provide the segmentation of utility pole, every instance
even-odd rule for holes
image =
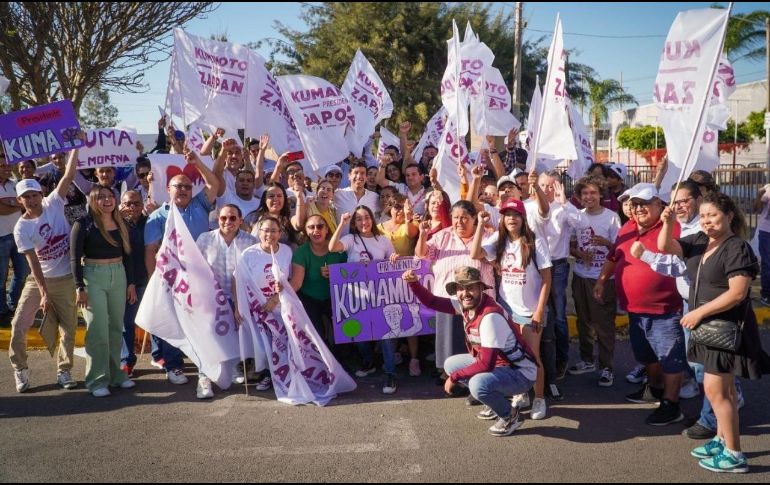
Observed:
[[[521,119],[521,67],[522,35],[523,24],[522,23],[522,2],[515,2],[514,25],[514,47],[513,68],[512,101],[512,113],[519,119]]]

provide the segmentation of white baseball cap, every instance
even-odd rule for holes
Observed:
[[[324,177],[328,176],[331,172],[335,172],[342,173],[342,169],[338,166],[336,164],[333,164],[329,165],[324,169],[323,174]]]
[[[16,192],[19,197],[23,195],[24,193],[32,191],[41,192],[42,194],[42,189],[40,185],[36,180],[32,179],[24,179],[17,183],[16,188]]]
[[[650,183],[638,183],[625,192],[623,195],[627,194],[629,198],[634,199],[639,199],[649,201],[655,198],[661,198],[659,193],[657,189],[654,184]]]
[[[625,165],[617,163],[613,163],[608,165],[608,169],[610,170],[623,181],[625,181],[627,173],[627,168]]]

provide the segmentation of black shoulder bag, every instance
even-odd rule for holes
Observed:
[[[702,345],[721,351],[734,353],[740,348],[743,327],[745,318],[745,313],[748,308],[744,302],[741,302],[745,309],[743,319],[736,322],[718,318],[706,317],[696,328],[692,330],[690,338],[696,343]],[[694,300],[698,305],[698,294],[701,269],[703,265],[703,257],[699,264],[697,273]]]

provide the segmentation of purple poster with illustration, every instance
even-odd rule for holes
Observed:
[[[435,333],[435,312],[420,304],[401,276],[406,271],[412,268],[420,280],[421,284],[429,290],[433,289],[434,277],[430,270],[430,262],[411,257],[398,259],[395,264],[385,260],[366,263],[346,263],[329,266],[332,304],[332,319],[336,344],[397,338]]]
[[[26,110],[13,112],[0,116],[0,137],[8,163],[14,163],[24,160],[43,157],[50,154],[66,151],[82,146],[82,142],[77,137],[80,130],[80,126],[72,104],[70,100],[63,100],[46,105],[34,107]]]

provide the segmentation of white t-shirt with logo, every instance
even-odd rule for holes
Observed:
[[[264,274],[268,282],[267,286],[261,288],[264,298],[271,298],[275,293],[275,280],[272,269],[273,263],[273,255],[265,251],[260,247],[260,242],[244,250],[236,265],[245,265],[255,274]],[[284,278],[288,281],[291,276],[292,262],[292,252],[290,248],[283,244],[279,244],[279,248],[275,255],[275,261],[283,274]]]
[[[226,205],[231,204],[241,208],[241,217],[244,218],[252,212],[257,210],[260,205],[260,198],[253,196],[251,200],[243,200],[235,193],[227,191],[221,196],[216,199],[216,210],[212,211],[209,217],[210,227],[214,228],[218,228],[218,219],[220,210]]]
[[[588,214],[585,209],[581,211],[570,211],[568,222],[574,230],[577,243],[577,247],[580,251],[593,253],[594,257],[591,265],[586,265],[582,259],[577,259],[574,268],[575,274],[583,278],[592,279],[598,279],[609,254],[610,249],[605,246],[592,244],[591,239],[594,235],[603,237],[612,243],[616,240],[620,227],[620,220],[618,214],[611,210],[604,208],[601,213],[594,215]]]
[[[502,275],[499,291],[504,300],[516,314],[526,317],[532,316],[539,302],[542,280],[539,271],[552,266],[547,246],[542,238],[536,237],[534,258],[526,268],[522,268],[521,249],[521,240],[513,242],[509,240],[506,244],[505,250],[499,263]],[[488,261],[492,262],[496,260],[496,249],[499,233],[495,233],[483,242],[483,247]]]
[[[348,262],[367,262],[377,260],[388,259],[392,253],[396,252],[389,238],[383,235],[368,238],[349,234],[342,237],[340,241],[348,255]]]
[[[14,231],[15,242],[20,253],[34,249],[39,260],[44,277],[51,278],[66,276],[71,274],[70,259],[70,236],[71,228],[66,219],[64,209],[66,201],[59,196],[56,190],[42,201],[43,210],[40,217],[33,219],[20,218],[17,222]]]

